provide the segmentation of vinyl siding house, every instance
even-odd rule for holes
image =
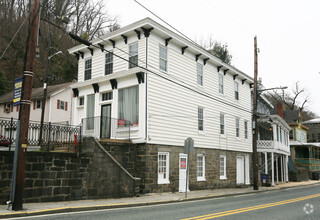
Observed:
[[[203,189],[250,184],[252,143],[251,120],[251,86],[253,79],[234,67],[223,62],[199,46],[150,19],[146,18],[94,40],[90,47],[82,44],[70,49],[69,53],[74,54],[78,59],[78,82],[72,85],[75,97],[73,101],[73,119],[75,124],[83,123],[83,135],[94,136],[102,141],[109,140],[109,145],[105,148],[113,154],[122,147],[110,147],[113,139],[130,139],[131,145],[124,153],[130,152],[131,156],[122,165],[130,170],[133,175],[142,179],[142,188],[145,192],[184,191],[185,189],[187,159],[183,149],[185,138],[193,137],[195,149],[190,158],[189,189]]]
[[[56,85],[48,86],[47,91],[47,96],[45,112],[44,118],[44,122],[60,123],[71,124],[71,112],[72,106],[70,106],[72,99],[72,91],[70,87],[72,83],[68,82],[70,83],[65,83]],[[19,115],[19,106],[13,106],[13,92],[0,96],[0,109],[3,109],[0,112],[0,118],[11,118],[18,119]],[[32,94],[30,110],[30,121],[40,121],[41,117],[43,93],[43,87],[42,87],[32,89]]]

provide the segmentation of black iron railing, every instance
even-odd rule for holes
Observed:
[[[72,126],[65,123],[44,123],[43,126],[42,137],[40,140],[40,122],[34,121],[30,121],[29,126],[27,144],[29,146],[36,146],[42,150],[47,151],[61,149],[61,151],[73,151],[77,150],[78,145],[81,144],[81,125],[77,126]],[[0,145],[7,146],[9,151],[15,146],[17,132],[18,120],[11,118],[0,118],[0,137],[1,135]],[[8,146],[4,142],[9,142]]]

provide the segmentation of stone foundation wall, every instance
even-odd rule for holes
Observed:
[[[112,198],[134,196],[139,190],[140,180],[135,178],[131,175],[101,147],[97,146],[93,139],[87,139],[82,153],[78,155],[74,153],[38,152],[27,152],[26,170],[23,199],[24,203],[33,202],[44,202],[61,201],[85,199],[106,198]],[[6,204],[10,196],[13,161],[13,152],[0,152],[0,204]]]
[[[141,179],[141,184],[140,189],[142,193],[159,192],[177,192],[179,189],[179,154],[184,152],[183,146],[170,146],[147,144],[122,144],[106,143],[106,142],[102,144],[108,152],[113,156],[127,169],[133,174]],[[249,160],[250,182],[251,184],[252,172],[251,153],[247,153],[214,149],[195,148],[190,160],[189,173],[189,190],[196,190],[221,188],[240,187],[236,183],[236,176],[237,172],[236,167],[236,157],[249,155]],[[158,175],[157,171],[158,167],[158,152],[169,152],[169,176],[170,184],[158,184]],[[197,154],[205,154],[205,181],[197,181],[196,172],[197,171],[196,158]],[[226,155],[226,161],[227,179],[223,180],[220,180],[220,163],[219,165],[220,155]]]

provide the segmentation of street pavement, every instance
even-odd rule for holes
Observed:
[[[219,189],[209,190],[189,191],[186,199],[185,197],[185,193],[152,193],[141,195],[138,197],[111,199],[87,200],[56,202],[40,203],[27,203],[23,205],[24,210],[20,211],[8,211],[6,205],[0,205],[0,218],[5,219],[16,217],[23,217],[40,215],[58,213],[85,211],[93,210],[112,209],[130,207],[147,206],[161,204],[176,203],[188,201],[201,200],[206,199],[250,194],[266,192],[267,191],[288,189],[288,188],[305,186],[316,185],[320,184],[320,181],[312,180],[308,181],[300,182],[291,182],[277,185],[273,187],[259,187],[259,190],[253,190],[252,187],[242,188]]]

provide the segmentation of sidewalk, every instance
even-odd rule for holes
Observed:
[[[0,218],[6,218],[30,216],[45,214],[92,210],[118,208],[140,206],[160,204],[205,199],[218,197],[231,196],[245,194],[257,193],[272,190],[278,190],[296,187],[319,184],[320,181],[312,180],[308,181],[300,182],[291,182],[277,185],[273,187],[259,187],[258,191],[253,190],[251,186],[247,188],[220,189],[192,191],[188,192],[188,198],[185,198],[185,193],[153,193],[142,195],[139,197],[112,199],[86,200],[57,202],[39,203],[27,203],[23,205],[24,209],[23,211],[8,211],[6,205],[0,205]]]

